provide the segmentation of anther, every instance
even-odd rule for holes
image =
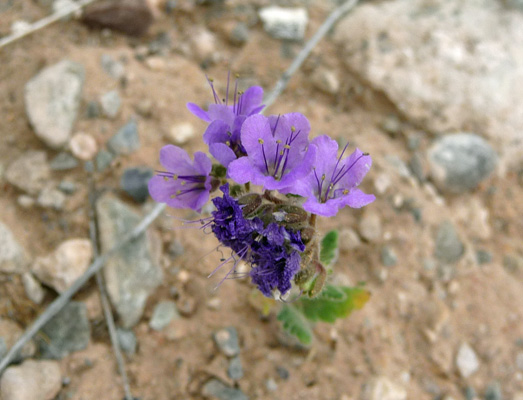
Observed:
[[[291,146],[287,144],[285,145],[284,146],[285,149],[290,149],[291,147]]]
[[[348,189],[344,189],[343,192],[344,195],[346,195],[350,192],[349,191]]]
[[[283,142],[279,139],[277,140],[276,141],[277,144],[279,144]]]
[[[260,139],[259,137],[258,142],[263,145],[264,143],[264,141],[261,137]]]
[[[297,131],[296,130],[295,126],[291,126],[291,131],[293,132]]]
[[[166,175],[164,178],[164,181],[169,181],[169,179]]]

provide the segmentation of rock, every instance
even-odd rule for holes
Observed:
[[[11,25],[11,33],[14,35],[22,35],[29,31],[32,27],[31,23],[28,22],[24,20],[15,20]]]
[[[181,314],[186,317],[188,317],[192,316],[195,312],[197,307],[197,303],[195,299],[192,297],[184,297],[183,300],[178,301],[178,309],[180,313]]]
[[[228,376],[232,379],[234,380],[238,380],[242,378],[244,374],[242,365],[241,360],[239,356],[236,356],[230,360],[227,371]]]
[[[477,135],[466,133],[459,133],[445,136],[433,144],[428,151],[428,157],[431,175],[435,183],[441,190],[445,190],[452,193],[459,193],[476,188],[494,169],[497,163],[497,155],[490,145],[483,139]]]
[[[98,146],[96,141],[94,137],[88,134],[80,132],[74,135],[69,142],[69,146],[73,155],[77,158],[81,160],[86,161],[93,159],[96,154],[98,150]]]
[[[248,397],[239,389],[232,388],[226,385],[220,381],[216,379],[211,379],[204,384],[202,388],[202,395],[212,399],[225,400],[248,400]]]
[[[101,113],[99,103],[93,100],[88,102],[86,112],[86,117],[90,119],[94,119],[99,117]]]
[[[54,317],[41,329],[42,335],[37,336],[40,352],[42,358],[60,359],[75,351],[79,351],[87,348],[90,338],[90,327],[87,312],[87,308],[85,304],[81,302],[71,301]]]
[[[64,60],[43,70],[25,85],[25,97],[26,111],[30,122],[34,129],[37,136],[51,148],[60,148],[68,142],[78,112],[85,75],[84,67],[80,64],[68,60]]]
[[[302,40],[304,37],[306,28],[308,21],[308,17],[306,9],[302,8],[284,8],[275,6],[263,7],[259,12],[259,16],[263,23],[265,31],[275,38],[277,39],[292,40]]]
[[[57,155],[56,155],[50,163],[51,170],[56,171],[60,171],[73,169],[78,166],[78,161],[73,156],[65,152],[61,152]]]
[[[18,366],[14,366],[7,368],[0,380],[0,397],[4,400],[51,400],[56,397],[62,386],[62,382],[60,366],[58,362],[54,361],[42,361],[28,360]]]
[[[52,5],[52,9],[53,13],[64,12],[68,11],[66,10],[74,9],[77,3],[73,0],[54,0]],[[62,20],[66,20],[70,17],[65,16],[67,17],[62,17]]]
[[[505,254],[503,258],[503,266],[506,271],[516,276],[523,276],[523,257],[515,252],[511,254]]]
[[[101,150],[100,150],[96,156],[95,160],[96,164],[96,167],[99,172],[103,171],[110,166],[114,158],[113,154],[103,149]]]
[[[154,104],[152,100],[147,98],[145,99],[141,99],[135,107],[137,113],[145,118],[150,118],[153,114]]]
[[[4,339],[1,336],[0,339],[0,359],[2,359],[8,351],[8,349]]]
[[[339,233],[339,246],[341,251],[349,251],[361,246],[362,242],[358,234],[351,228],[342,228]]]
[[[474,374],[478,370],[480,365],[479,360],[476,354],[467,342],[462,343],[458,351],[456,359],[456,365],[460,374],[463,378],[467,378]]]
[[[35,199],[33,197],[26,195],[19,195],[17,199],[17,203],[23,208],[28,209],[33,207],[35,203]]]
[[[22,273],[26,266],[27,262],[25,251],[17,241],[7,225],[0,222],[0,272],[7,273]]]
[[[58,189],[65,194],[67,194],[69,195],[74,193],[77,189],[77,187],[75,183],[71,181],[65,180],[64,180],[60,182],[58,186]]]
[[[129,154],[133,152],[139,148],[140,144],[138,132],[138,127],[136,121],[133,119],[131,119],[121,128],[118,131],[108,142],[107,145],[111,152],[117,155],[125,154]]]
[[[122,79],[125,75],[125,66],[121,62],[114,60],[112,56],[104,53],[101,57],[101,65],[105,72],[115,79]]]
[[[123,174],[120,181],[120,187],[138,203],[143,203],[149,198],[148,182],[154,174],[154,171],[148,167],[132,167],[126,169]]]
[[[201,61],[205,61],[211,59],[216,55],[216,38],[214,34],[209,31],[205,29],[198,29],[190,38],[191,47],[197,59]]]
[[[387,377],[380,376],[372,379],[371,381],[367,383],[363,391],[362,396],[362,400],[407,400],[407,393],[405,389],[397,384],[393,382]]]
[[[493,257],[491,252],[484,250],[477,250],[476,253],[476,257],[478,264],[483,265],[483,264],[487,264],[491,262]]]
[[[512,39],[523,35],[523,13],[507,12],[497,2],[481,1],[448,2],[435,0],[429,4],[424,0],[398,0],[389,2],[367,3],[353,11],[336,26],[335,40],[341,47],[342,56],[347,67],[375,89],[384,93],[408,119],[424,126],[431,132],[450,132],[473,126],[478,132],[501,150],[500,172],[518,164],[523,157],[523,141],[521,135],[523,116],[514,106],[523,96],[523,86],[520,81],[523,74],[523,49]]]
[[[24,332],[22,328],[15,322],[8,319],[2,318],[0,316],[0,335],[7,350],[9,350],[16,342]],[[34,341],[29,341],[22,349],[16,359],[16,361],[27,358],[31,357],[35,354],[36,348]]]
[[[93,254],[93,248],[90,240],[78,238],[76,239],[70,239],[63,242],[58,246],[54,252],[46,256],[37,258],[31,268],[32,272],[40,281],[53,288],[58,292],[61,293],[71,286],[87,269],[91,261]]]
[[[45,293],[40,283],[35,279],[31,273],[25,272],[22,276],[22,281],[24,288],[26,294],[28,298],[36,304],[41,304],[45,296]]]
[[[278,385],[274,379],[272,378],[270,378],[265,381],[266,387],[269,392],[273,392],[277,390],[278,389]]]
[[[462,256],[464,252],[464,247],[453,225],[450,221],[443,221],[439,227],[436,238],[435,251],[434,256],[443,263],[453,263],[458,261]]]
[[[45,185],[51,174],[50,168],[47,162],[47,156],[45,152],[41,151],[28,151],[23,154],[12,162],[7,168],[5,176],[8,182],[14,186],[32,195],[36,195]]]
[[[393,266],[397,264],[397,257],[393,249],[388,246],[384,246],[381,251],[381,259],[384,266]]]
[[[485,397],[484,395],[485,400],[502,400],[503,398],[501,390],[499,383],[495,382],[490,384],[489,384],[485,392]]]
[[[121,99],[119,94],[117,90],[113,90],[103,94],[100,98],[100,102],[104,115],[110,118],[115,118],[120,110],[121,104]]]
[[[51,186],[46,186],[40,193],[37,198],[36,202],[40,207],[53,209],[58,211],[63,209],[66,199],[66,197],[63,192]]]
[[[100,28],[98,29],[108,28],[132,36],[140,36],[146,33],[153,20],[153,15],[145,0],[124,0],[116,2],[112,0],[100,1],[87,7],[84,12],[81,21],[91,28]]]
[[[108,293],[120,319],[121,325],[125,328],[130,328],[136,324],[142,316],[147,298],[162,281],[162,271],[158,264],[159,241],[154,239],[151,234],[144,234],[124,247],[108,260],[104,269],[104,274],[106,281]],[[141,221],[141,217],[120,201],[108,194],[99,199],[96,205],[98,213],[102,251],[107,251],[118,242],[123,236],[129,232]]]
[[[121,350],[125,352],[127,355],[131,356],[136,353],[137,344],[137,340],[136,336],[132,330],[128,330],[119,328],[117,328],[117,334],[119,343]]]
[[[229,38],[230,42],[234,45],[235,45],[239,46],[244,44],[248,41],[249,37],[249,30],[246,24],[242,22],[238,22],[235,26],[230,33]]]
[[[363,238],[370,242],[377,242],[381,240],[382,234],[382,227],[381,220],[378,214],[374,212],[370,211],[366,211],[362,217],[359,222],[358,227],[360,233]]]
[[[324,93],[334,95],[338,93],[340,89],[340,83],[339,79],[337,75],[334,71],[324,68],[317,68],[314,72],[311,78],[311,81],[315,87]]]
[[[214,340],[220,351],[225,355],[229,357],[237,356],[240,352],[240,350],[236,328],[232,327],[228,327],[215,332],[213,335]]]
[[[154,330],[159,331],[163,329],[168,326],[171,321],[180,318],[175,302],[171,301],[162,301],[156,305],[149,323],[150,328]]]
[[[193,124],[187,122],[184,122],[173,125],[170,129],[166,138],[176,144],[181,145],[185,144],[193,138],[195,134],[195,130]]]

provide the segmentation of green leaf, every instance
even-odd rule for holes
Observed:
[[[325,235],[321,242],[320,253],[320,262],[327,267],[331,266],[335,261],[337,257],[338,253],[338,230],[332,230]]]
[[[312,299],[303,298],[300,300],[305,317],[312,321],[322,321],[332,323],[337,319],[346,317],[354,310],[361,309],[370,297],[370,292],[365,289],[358,287],[355,288],[339,286],[327,285],[320,295],[316,298]],[[340,297],[340,291],[344,295]]]
[[[290,305],[283,305],[281,310],[277,317],[278,320],[281,321],[284,329],[285,330],[292,335],[296,336],[300,342],[306,345],[310,344],[313,336],[311,328],[309,324],[300,311],[294,307]]]

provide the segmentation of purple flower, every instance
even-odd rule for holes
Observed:
[[[205,153],[197,152],[194,155],[194,161],[192,161],[185,150],[173,145],[167,145],[162,148],[160,152],[160,162],[167,171],[158,171],[156,176],[150,179],[148,186],[150,195],[155,201],[165,203],[171,207],[178,208],[188,208],[199,211],[208,200],[211,188],[211,178],[209,175],[212,168],[212,163]]]
[[[278,116],[266,117],[262,115],[254,115],[246,119],[241,130],[241,142],[247,153],[247,157],[242,157],[230,163],[228,173],[232,179],[241,184],[249,182],[260,185],[269,190],[278,189],[287,193],[294,191],[285,189],[291,187],[298,180],[306,176],[311,170],[316,154],[316,146],[309,146],[308,136],[310,129],[310,125],[307,119],[300,113],[291,113]]]
[[[311,173],[294,186],[292,193],[300,195],[308,198],[303,207],[306,211],[327,217],[336,215],[339,210],[344,207],[360,208],[374,201],[376,196],[367,194],[356,188],[370,168],[372,163],[371,157],[357,149],[348,157],[342,159],[346,146],[339,157],[337,157],[338,145],[336,141],[331,139],[325,134],[312,140],[311,147],[317,148],[317,155],[315,165]]]
[[[187,106],[192,113],[203,120],[210,123],[203,137],[204,141],[209,147],[210,153],[223,165],[227,167],[230,162],[241,156],[245,155],[245,151],[240,142],[240,132],[242,124],[248,116],[259,113],[265,105],[261,105],[263,94],[263,89],[258,86],[251,87],[244,92],[237,92],[237,82],[236,82],[232,101],[232,105],[229,105],[229,75],[228,77],[227,90],[225,99],[220,100],[214,87],[212,80],[208,80],[212,90],[215,103],[210,105],[208,111],[204,111],[201,107],[193,103],[188,103]]]

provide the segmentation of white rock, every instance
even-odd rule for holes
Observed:
[[[13,35],[17,35],[22,34],[29,31],[31,28],[31,23],[28,22],[23,20],[17,20],[12,23],[11,27],[11,31]]]
[[[19,244],[10,230],[6,225],[0,222],[0,272],[9,273],[21,273],[24,269],[27,263],[24,249]]]
[[[362,217],[359,222],[358,228],[360,233],[362,237],[370,242],[377,242],[381,240],[382,236],[382,227],[381,220],[378,214],[372,211],[366,211]]]
[[[460,374],[463,378],[467,378],[472,375],[478,370],[480,365],[479,360],[476,354],[472,348],[469,344],[465,342],[460,347],[457,354],[456,361],[456,365]]]
[[[339,246],[341,251],[348,250],[352,250],[360,246],[362,242],[360,238],[356,232],[351,228],[342,228],[339,233]]]
[[[13,346],[23,333],[23,329],[15,322],[8,319],[0,318],[0,336],[3,340],[8,350]],[[34,355],[36,350],[35,342],[29,341],[22,349],[19,355],[22,359],[30,357]]]
[[[194,52],[196,57],[200,60],[204,60],[214,56],[216,52],[216,39],[213,33],[203,29],[201,29],[194,33],[191,37],[191,47]]]
[[[92,243],[87,239],[69,239],[58,246],[58,248],[51,254],[47,256],[37,258],[32,267],[32,271],[37,278],[44,283],[52,287],[60,293],[67,289],[71,284],[83,274],[88,267],[93,254]]]
[[[8,368],[4,373],[0,382],[0,397],[4,400],[53,400],[60,390],[62,385],[61,370],[58,362],[54,361],[41,361],[27,360],[21,365]]]
[[[40,304],[43,300],[45,293],[40,283],[35,279],[31,273],[27,272],[22,275],[22,281],[26,294],[30,300],[36,304]]]
[[[328,94],[334,95],[338,93],[340,88],[340,82],[338,77],[335,72],[325,68],[319,68],[312,74],[311,80],[315,87],[319,89],[319,90]]]
[[[391,185],[392,184],[391,179],[389,175],[385,173],[381,173],[375,178],[374,182],[374,186],[378,194],[383,195],[388,189]]]
[[[102,107],[102,110],[105,115],[110,118],[115,118],[118,114],[120,110],[121,104],[121,99],[119,94],[117,90],[112,90],[100,96],[100,103]]]
[[[381,376],[373,379],[367,384],[362,394],[363,400],[407,400],[407,393],[405,389],[399,385],[391,381],[389,378]]]
[[[44,208],[51,208],[57,210],[62,210],[65,202],[66,201],[66,197],[64,193],[56,188],[52,186],[46,186],[40,193],[36,201],[38,205]]]
[[[302,40],[304,37],[306,28],[308,21],[308,15],[306,9],[302,8],[285,8],[273,6],[263,8],[259,11],[259,15],[263,23],[265,31],[277,39],[294,40]]]
[[[180,145],[186,143],[195,136],[195,130],[193,125],[189,122],[181,122],[183,123],[176,124],[171,127],[168,134],[168,139],[175,143]]]
[[[96,141],[94,137],[88,134],[80,132],[74,135],[69,142],[69,146],[73,155],[77,158],[85,161],[90,160],[94,158],[98,151],[98,146]]]
[[[5,176],[8,182],[26,192],[33,195],[37,194],[45,185],[46,181],[50,178],[51,172],[50,167],[47,161],[47,156],[45,152],[41,151],[28,151],[13,161],[7,168]]]

